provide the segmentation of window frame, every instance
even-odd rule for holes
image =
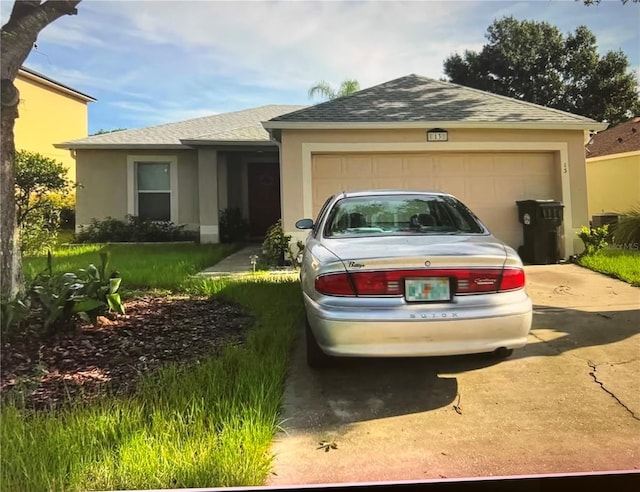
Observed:
[[[139,212],[139,202],[138,198],[140,193],[137,182],[137,163],[164,163],[169,164],[169,182],[170,188],[168,191],[162,190],[142,190],[142,193],[169,193],[170,201],[170,216],[169,220],[174,224],[178,224],[178,186],[177,155],[127,155],[127,214],[137,216]]]

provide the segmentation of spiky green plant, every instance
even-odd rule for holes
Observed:
[[[640,242],[640,202],[624,213],[615,226],[613,232],[614,240],[615,244],[624,245],[633,249],[638,249]]]

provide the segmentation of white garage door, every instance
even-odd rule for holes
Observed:
[[[518,222],[516,200],[531,199],[561,199],[560,176],[553,152],[534,153],[449,153],[389,154],[385,153],[365,154],[319,154],[312,157],[313,208],[315,216],[327,197],[337,192],[371,189],[387,189],[432,190],[447,192],[457,197],[473,210],[495,235],[515,248],[522,244],[522,225]]]

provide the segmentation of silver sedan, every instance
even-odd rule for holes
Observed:
[[[308,364],[312,367],[324,367],[334,356],[375,357],[433,356],[491,352],[504,356],[525,345],[532,321],[532,303],[525,291],[525,276],[521,260],[515,251],[493,236],[476,216],[456,198],[448,194],[406,191],[369,191],[337,194],[326,201],[315,222],[311,219],[298,220],[296,228],[310,230],[305,247],[300,275],[307,320],[306,340]]]

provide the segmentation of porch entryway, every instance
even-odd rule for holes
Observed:
[[[268,228],[281,218],[280,181],[278,162],[266,163],[257,163],[253,162],[248,164],[248,203],[249,213],[250,235],[253,238],[257,238],[264,237]]]

